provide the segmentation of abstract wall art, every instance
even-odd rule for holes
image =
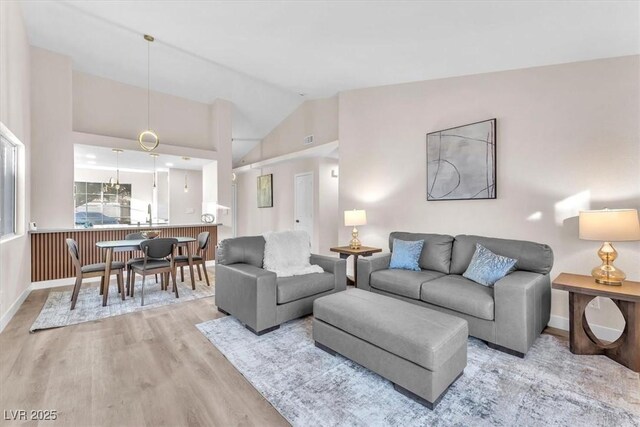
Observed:
[[[496,119],[488,120],[434,132],[427,134],[427,201],[447,200],[496,199]]]
[[[262,175],[257,178],[257,200],[258,208],[266,208],[273,207],[273,185],[272,174],[268,174],[266,175]]]

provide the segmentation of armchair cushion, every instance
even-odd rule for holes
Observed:
[[[289,277],[281,277],[277,279],[277,304],[283,304],[298,300],[306,297],[322,293],[331,290],[335,287],[333,274],[324,272],[325,273],[314,273]]]

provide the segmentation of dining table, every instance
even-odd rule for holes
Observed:
[[[113,258],[113,253],[118,252],[137,251],[141,250],[140,244],[147,239],[134,239],[132,240],[122,240],[100,241],[96,242],[96,247],[104,251],[105,273],[105,278],[110,278],[111,265]],[[178,247],[180,248],[185,247],[188,260],[192,285],[193,289],[195,289],[195,284],[194,267],[191,250],[189,243],[195,242],[197,240],[192,237],[175,237],[178,241]],[[106,306],[108,298],[109,280],[107,279],[104,282],[102,291],[103,299],[102,306]]]

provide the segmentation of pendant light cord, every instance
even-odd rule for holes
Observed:
[[[147,41],[148,51],[148,68],[147,72],[148,71],[147,75],[148,81],[148,91],[147,96],[148,100],[147,111],[147,129],[150,129],[150,45],[151,41]]]

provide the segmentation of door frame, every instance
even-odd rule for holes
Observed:
[[[295,231],[295,222],[297,215],[297,199],[296,182],[298,177],[309,175],[311,178],[311,188],[312,192],[311,197],[311,212],[312,220],[310,225],[311,229],[310,238],[312,246],[313,246],[314,236],[315,231],[314,220],[315,222],[314,200],[315,180],[313,170],[312,171],[295,174],[294,175],[293,183],[294,187],[294,202],[293,209],[294,207],[293,220],[293,228]]]

